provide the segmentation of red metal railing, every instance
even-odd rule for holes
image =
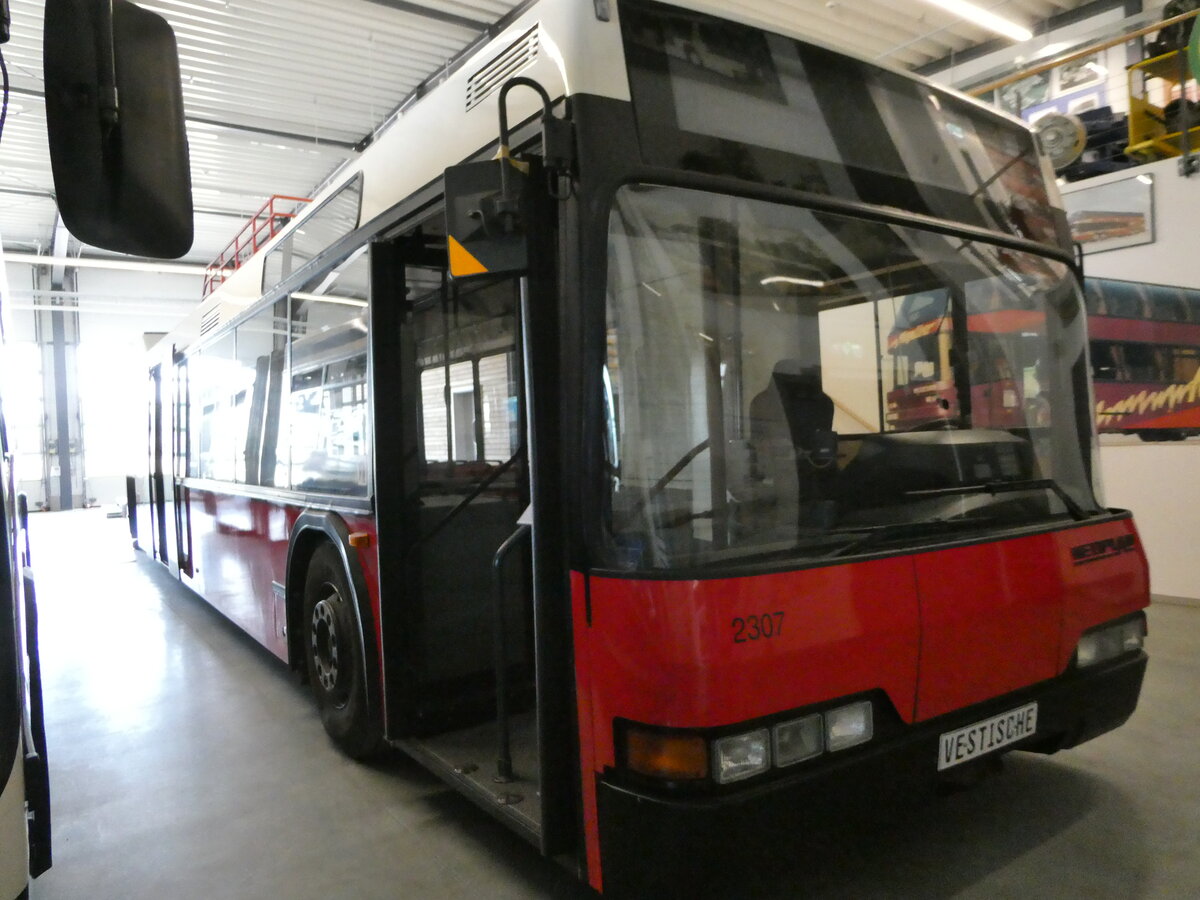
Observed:
[[[304,198],[281,195],[272,195],[258,212],[250,218],[226,248],[206,267],[203,294],[205,298],[285,226],[297,214],[299,205],[311,202],[310,198]],[[278,205],[293,205],[290,210],[279,209]]]

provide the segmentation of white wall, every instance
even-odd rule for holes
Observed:
[[[1152,593],[1186,599],[1200,606],[1200,567],[1192,538],[1200,532],[1200,445],[1194,440],[1165,444],[1144,443],[1134,438],[1115,436],[1102,445],[1100,459],[1108,505],[1132,509],[1150,564]]]

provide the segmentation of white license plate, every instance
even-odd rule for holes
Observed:
[[[1036,732],[1038,703],[1032,703],[1022,707],[954,731],[942,734],[939,741],[938,770],[943,770],[977,758],[992,751],[1028,737]]]

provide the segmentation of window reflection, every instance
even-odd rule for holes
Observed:
[[[320,275],[291,295],[290,322],[291,344],[291,374],[288,413],[288,432],[290,440],[289,483],[294,489],[344,495],[367,495],[370,473],[368,386],[367,382],[369,257],[365,246],[334,269]]]
[[[955,523],[961,530],[1033,522],[1095,508],[1085,464],[1088,442],[1082,306],[1066,265],[982,243],[775,204],[678,189],[631,186],[620,190],[610,220],[609,317],[606,409],[608,521],[607,557],[621,567],[671,567],[773,552],[824,555],[847,541],[846,534],[899,526]]]

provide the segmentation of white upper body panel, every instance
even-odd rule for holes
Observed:
[[[437,179],[448,168],[471,158],[498,140],[498,90],[506,78],[519,74],[539,82],[555,100],[580,93],[627,101],[631,96],[616,2],[597,3],[586,0],[540,0],[528,6],[506,28],[437,81],[432,79],[425,93],[407,102],[381,129],[370,146],[331,177],[306,210],[232,274],[166,339],[177,348],[186,347],[201,335],[201,321],[208,332],[215,318],[224,323],[255,303],[263,294],[263,265],[270,251],[293,231],[304,228],[305,219],[360,172],[363,177],[360,225],[365,224]],[[677,0],[670,4],[805,40],[798,28],[788,28],[786,20],[764,20],[736,5],[712,0]],[[508,122],[515,126],[540,112],[540,100],[531,89],[515,89],[508,96]],[[503,68],[503,74],[487,82],[488,67],[515,54],[521,58]],[[472,92],[483,77],[486,86],[481,98]],[[597,7],[606,7],[607,19],[597,14]]]

